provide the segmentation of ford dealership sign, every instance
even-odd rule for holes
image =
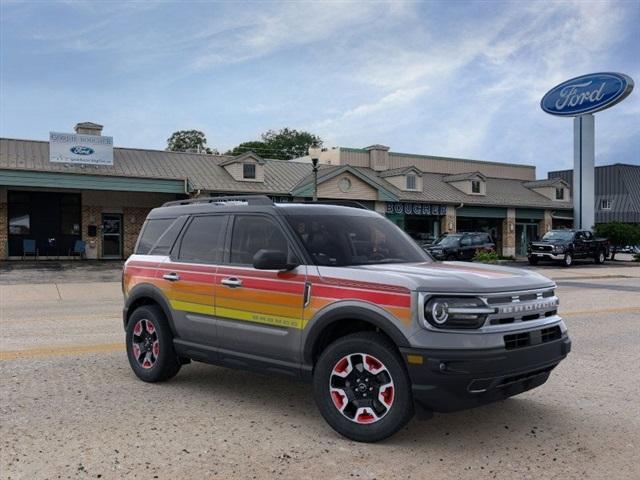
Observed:
[[[631,93],[634,84],[631,78],[624,74],[604,72],[585,75],[566,81],[553,88],[545,94],[541,101],[541,108],[549,114],[561,116],[576,116],[596,112],[610,107],[621,101]]]
[[[113,138],[105,136],[80,134],[62,133],[50,132],[49,151],[49,162],[59,163],[101,165],[113,165]]]

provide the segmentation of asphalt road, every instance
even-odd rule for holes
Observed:
[[[124,352],[120,315],[121,297],[119,282],[104,281],[106,270],[75,275],[49,273],[49,283],[35,283],[33,271],[0,280],[0,479],[89,478],[213,478],[432,479],[524,478],[640,479],[640,268],[581,267],[566,270],[546,268],[544,273],[557,279],[562,308],[573,340],[573,351],[542,387],[497,404],[455,414],[439,415],[428,421],[413,420],[401,433],[377,445],[360,444],[342,439],[327,426],[315,408],[309,385],[201,364],[187,365],[172,382],[150,385],[137,380],[130,370]]]

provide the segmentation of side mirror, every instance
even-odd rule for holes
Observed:
[[[286,253],[279,250],[260,249],[253,257],[253,267],[257,269],[266,270],[291,270],[297,266],[296,264],[292,264],[288,262]]]

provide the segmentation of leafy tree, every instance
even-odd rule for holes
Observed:
[[[251,151],[262,157],[270,157],[267,148],[263,142],[259,141],[250,141],[248,142],[244,142],[230,150],[225,153],[227,155],[231,155],[236,156]]]
[[[278,131],[270,130],[261,135],[261,141],[256,141],[244,142],[226,153],[230,155],[237,155],[250,150],[263,157],[278,159],[287,160],[307,155],[309,147],[313,145],[322,146],[322,140],[317,136],[305,131],[298,131],[294,129],[284,128]]]
[[[596,225],[594,229],[596,236],[607,238],[611,245],[611,259],[613,260],[618,249],[621,247],[628,245],[635,245],[640,243],[640,228],[638,225],[628,224],[620,222],[609,222],[611,223],[600,224]]]
[[[207,141],[204,132],[197,130],[181,130],[173,133],[169,139],[167,139],[167,151],[188,152],[192,152],[212,154],[217,154],[218,152],[210,148],[206,145]]]

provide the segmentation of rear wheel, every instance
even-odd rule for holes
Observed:
[[[571,266],[573,262],[573,258],[571,253],[566,253],[562,261],[563,266],[568,267],[570,267]]]
[[[383,335],[372,332],[360,332],[340,338],[327,347],[317,361],[314,374],[314,397],[322,415],[332,428],[342,435],[352,440],[364,442],[375,442],[391,436],[407,424],[414,412],[410,381],[405,367],[393,344]]]
[[[173,347],[172,333],[163,312],[157,305],[146,305],[136,309],[131,315],[127,325],[126,336],[126,346],[129,362],[134,373],[142,380],[148,382],[156,382],[169,379],[176,375],[180,369],[181,365]]]

